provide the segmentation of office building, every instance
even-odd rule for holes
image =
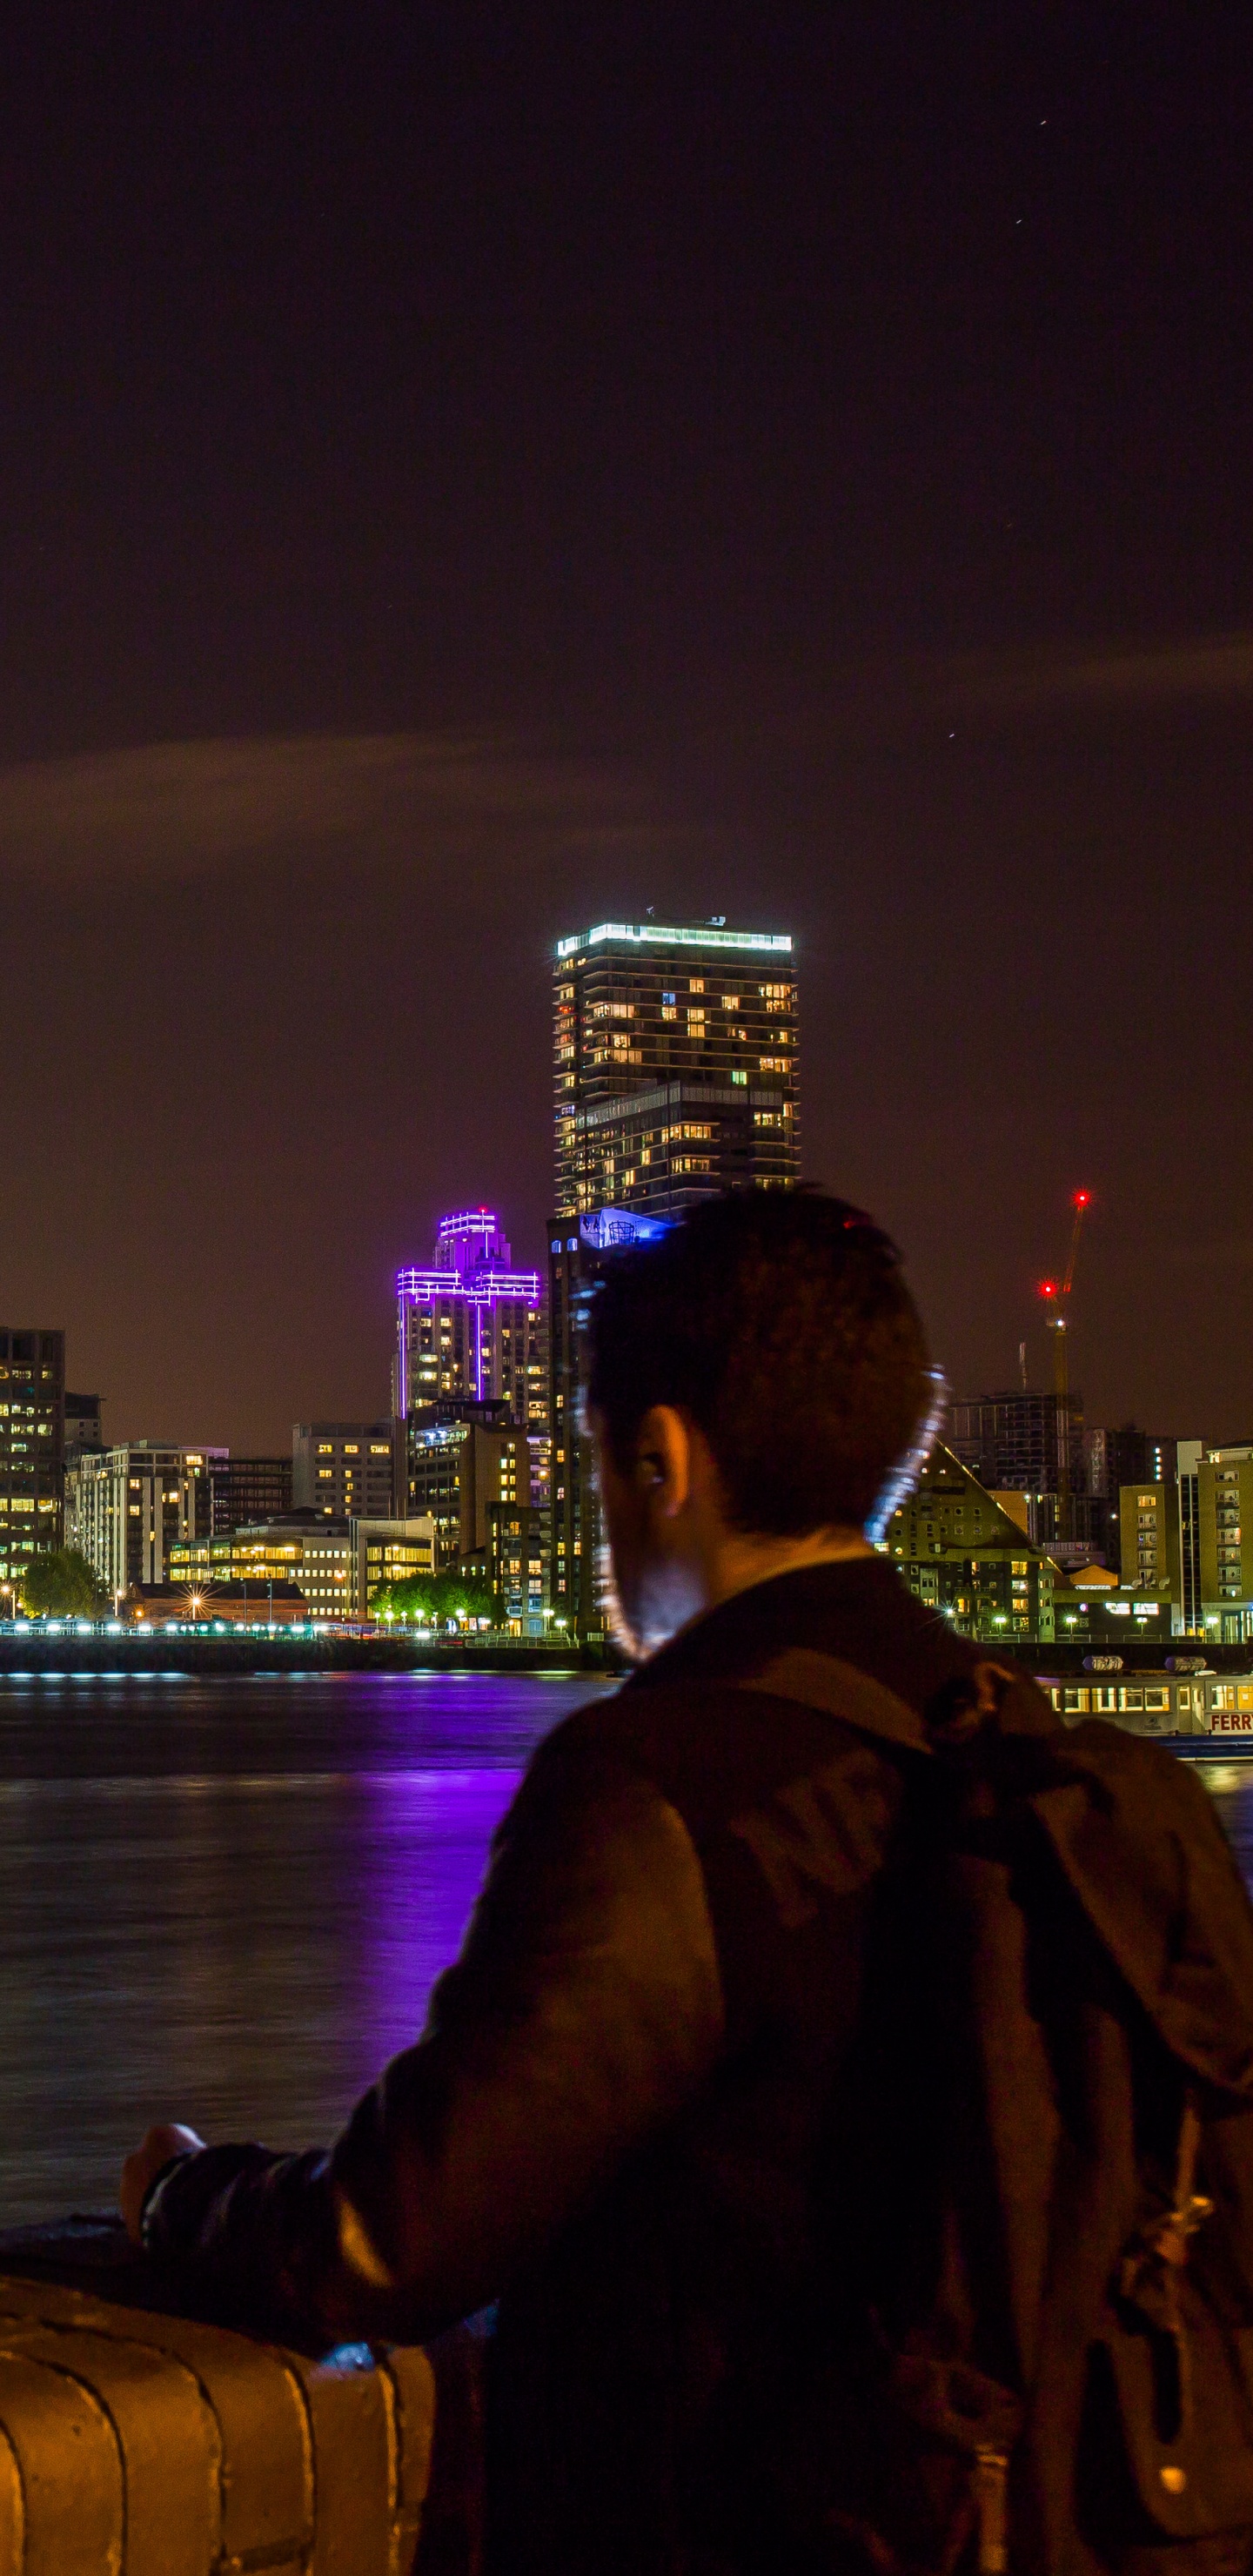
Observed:
[[[527,1434],[522,1427],[509,1421],[504,1403],[445,1400],[412,1410],[408,1418],[408,1516],[429,1517],[434,1522],[437,1571],[475,1562],[485,1574],[488,1539],[488,1505],[495,1502],[530,1506],[530,1461]]]
[[[1253,1639],[1253,1443],[1214,1447],[1197,1464],[1198,1551],[1200,1568],[1201,1622],[1205,1635],[1220,1643],[1243,1643]],[[1242,1538],[1245,1525],[1250,1525],[1250,1540]]]
[[[226,1455],[211,1470],[212,1510],[212,1533],[219,1536],[246,1524],[283,1516],[292,1509],[293,1466],[291,1455],[247,1456]]]
[[[1208,1618],[1206,1605],[1215,1606],[1205,1587],[1210,1571],[1217,1572],[1217,1551],[1211,1543],[1207,1564],[1202,1531],[1214,1532],[1213,1477],[1203,1442],[1192,1438],[1146,1443],[1148,1463],[1161,1466],[1163,1473],[1122,1487],[1119,1495],[1121,1580],[1124,1588],[1145,1591],[1169,1606],[1172,1634],[1190,1636],[1223,1632],[1221,1619]],[[1243,1622],[1224,1632],[1238,1643],[1244,1634]]]
[[[403,1519],[357,1520],[350,1525],[353,1550],[352,1612],[356,1618],[372,1618],[377,1595],[393,1586],[436,1573],[436,1533],[434,1521],[427,1515]]]
[[[1176,1476],[1178,1442],[1140,1431],[1133,1423],[1116,1428],[1093,1426],[1084,1430],[1082,1479],[1092,1537],[1100,1540],[1106,1564],[1121,1567],[1121,1495],[1124,1487],[1169,1482]],[[1123,1569],[1130,1580],[1133,1569]]]
[[[318,1422],[296,1425],[293,1430],[291,1508],[295,1511],[310,1509],[332,1519],[389,1518],[394,1509],[397,1430],[391,1418],[366,1423]]]
[[[1170,1607],[1172,1633],[1186,1632],[1189,1626],[1183,1615],[1183,1566],[1181,1544],[1180,1489],[1174,1476],[1168,1480],[1142,1481],[1120,1488],[1120,1558],[1122,1586]]]
[[[222,1450],[141,1441],[117,1445],[104,1452],[81,1452],[66,1474],[66,1541],[87,1559],[105,1592],[118,1601],[135,1586],[163,1585],[168,1579],[172,1553],[180,1544],[208,1538],[211,1530],[211,1470],[227,1454]]]
[[[58,1329],[0,1327],[0,1591],[22,1575],[34,1551],[62,1543],[63,1528],[64,1333]],[[2,1605],[6,1612],[11,1608],[11,1595]]]
[[[1083,1471],[1085,1488],[1092,1496],[1117,1497],[1123,1486],[1144,1482],[1166,1482],[1176,1473],[1178,1442],[1174,1439],[1143,1432],[1132,1423],[1116,1428],[1092,1426],[1083,1433]]]
[[[64,1457],[66,1464],[85,1451],[100,1451],[104,1446],[102,1434],[102,1400],[99,1394],[67,1391],[64,1397]]]
[[[611,1205],[665,1216],[732,1186],[794,1183],[799,1174],[797,1000],[792,938],[787,934],[733,929],[720,922],[666,926],[647,920],[634,924],[602,924],[557,942],[554,979],[554,1088],[556,1211],[567,1220]]]
[[[498,1623],[511,1634],[543,1638],[549,1628],[549,1564],[552,1539],[551,1515],[547,1508],[496,1501],[487,1505],[487,1583],[497,1605]]]
[[[218,1581],[203,1591],[177,1577],[162,1585],[134,1587],[129,1597],[130,1611],[154,1625],[284,1629],[306,1629],[312,1614],[299,1584],[282,1575],[265,1583]]]
[[[508,1418],[542,1436],[548,1429],[545,1342],[540,1273],[512,1267],[511,1249],[492,1210],[481,1208],[456,1212],[442,1219],[428,1267],[403,1269],[397,1275],[397,1347],[393,1404],[399,1417],[441,1398],[503,1403]]]
[[[947,1617],[964,1635],[1007,1643],[1052,1640],[1055,1632],[1056,1592],[1062,1580],[1050,1559],[944,1444],[938,1443],[925,1464],[917,1489],[894,1511],[885,1534],[885,1548],[917,1599]]]
[[[355,1553],[349,1524],[308,1509],[214,1535],[206,1532],[170,1548],[170,1580],[204,1602],[204,1614],[211,1616],[219,1589],[230,1586],[238,1593],[245,1616],[251,1600],[253,1617],[266,1621],[276,1586],[297,1586],[312,1618],[343,1620],[353,1615]]]

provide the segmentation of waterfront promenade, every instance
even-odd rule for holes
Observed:
[[[433,1671],[575,1674],[618,1670],[619,1658],[607,1643],[515,1638],[488,1632],[442,1635],[397,1631],[353,1635],[258,1628],[215,1635],[204,1630],[42,1625],[0,1626],[0,1675],[97,1673],[140,1675],[158,1670],[211,1677],[263,1672],[353,1673]]]

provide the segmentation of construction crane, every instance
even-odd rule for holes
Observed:
[[[1056,1404],[1060,1538],[1068,1540],[1072,1536],[1068,1342],[1069,1306],[1085,1213],[1091,1201],[1091,1193],[1083,1189],[1072,1194],[1073,1221],[1067,1262],[1063,1280],[1046,1279],[1040,1283],[1039,1293],[1048,1305],[1047,1326],[1054,1336],[1054,1389]]]

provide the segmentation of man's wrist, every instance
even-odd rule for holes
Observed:
[[[159,2215],[159,2203],[165,2187],[177,2169],[191,2161],[202,2150],[184,2147],[169,2157],[154,2176],[145,2191],[140,2214],[140,2241],[146,2250],[151,2250],[153,2231]]]

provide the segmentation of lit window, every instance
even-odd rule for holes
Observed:
[[[786,1058],[779,1056],[764,1056],[759,1059],[759,1068],[763,1072],[785,1073],[788,1068]]]
[[[688,990],[693,993],[703,993],[705,989],[705,982],[703,977],[694,977],[689,980]]]

